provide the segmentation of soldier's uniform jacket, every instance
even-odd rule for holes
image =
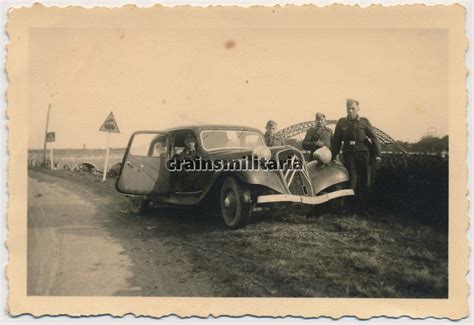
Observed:
[[[196,149],[192,149],[185,148],[181,154],[180,153],[180,158],[184,160],[193,160],[197,158],[197,154]]]
[[[327,127],[311,127],[307,132],[303,141],[302,144],[303,149],[311,151],[311,154],[316,150],[324,146],[331,148],[331,141],[333,134],[332,130]]]
[[[363,117],[358,117],[352,120],[346,118],[342,118],[337,122],[332,142],[332,152],[334,158],[340,151],[342,143],[344,141],[343,152],[348,153],[362,151],[370,151],[373,157],[380,156],[381,154],[380,144],[376,135],[368,119]]]
[[[276,134],[275,134],[272,136],[266,132],[264,136],[264,138],[266,145],[270,147],[275,146],[281,146],[285,145],[285,141],[284,140],[280,135]]]

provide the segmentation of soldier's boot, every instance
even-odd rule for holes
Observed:
[[[361,194],[359,198],[359,214],[364,215],[369,215],[369,206],[370,208],[369,201],[369,197],[370,193],[368,191],[364,190]]]

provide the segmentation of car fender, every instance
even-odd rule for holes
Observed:
[[[241,171],[235,174],[244,182],[248,184],[255,185],[260,185],[271,189],[277,192],[282,193],[288,193],[285,186],[282,182],[281,176],[278,172],[272,171],[259,170],[255,171]]]
[[[237,172],[218,172],[214,174],[210,177],[209,182],[203,190],[198,200],[201,201],[205,199],[212,189],[224,179],[229,176],[234,176],[239,178],[243,182],[247,184],[254,185],[260,185],[271,189],[279,193],[286,194],[288,193],[285,188],[277,174],[273,172],[263,171],[241,171]]]
[[[345,182],[349,180],[349,174],[347,170],[342,163],[336,161],[332,161],[326,164],[321,164],[316,161],[310,161],[306,166],[308,172],[310,176],[313,187],[314,194],[316,194],[325,189],[333,185]]]

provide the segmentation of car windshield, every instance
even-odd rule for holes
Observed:
[[[259,146],[265,146],[265,143],[260,133],[254,131],[240,130],[205,130],[200,133],[201,141],[203,147],[206,151],[210,151],[230,149],[253,149]]]

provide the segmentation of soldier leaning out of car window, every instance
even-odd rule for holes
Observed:
[[[275,146],[281,146],[285,145],[285,141],[280,135],[276,134],[277,127],[277,123],[273,120],[269,120],[266,125],[266,133],[265,131],[264,137],[266,145],[270,147]]]
[[[307,132],[303,141],[302,144],[303,149],[311,151],[310,158],[312,161],[314,151],[324,146],[330,149],[331,147],[331,142],[333,134],[332,130],[326,126],[326,119],[325,114],[318,112],[315,116],[315,127],[311,127]]]

